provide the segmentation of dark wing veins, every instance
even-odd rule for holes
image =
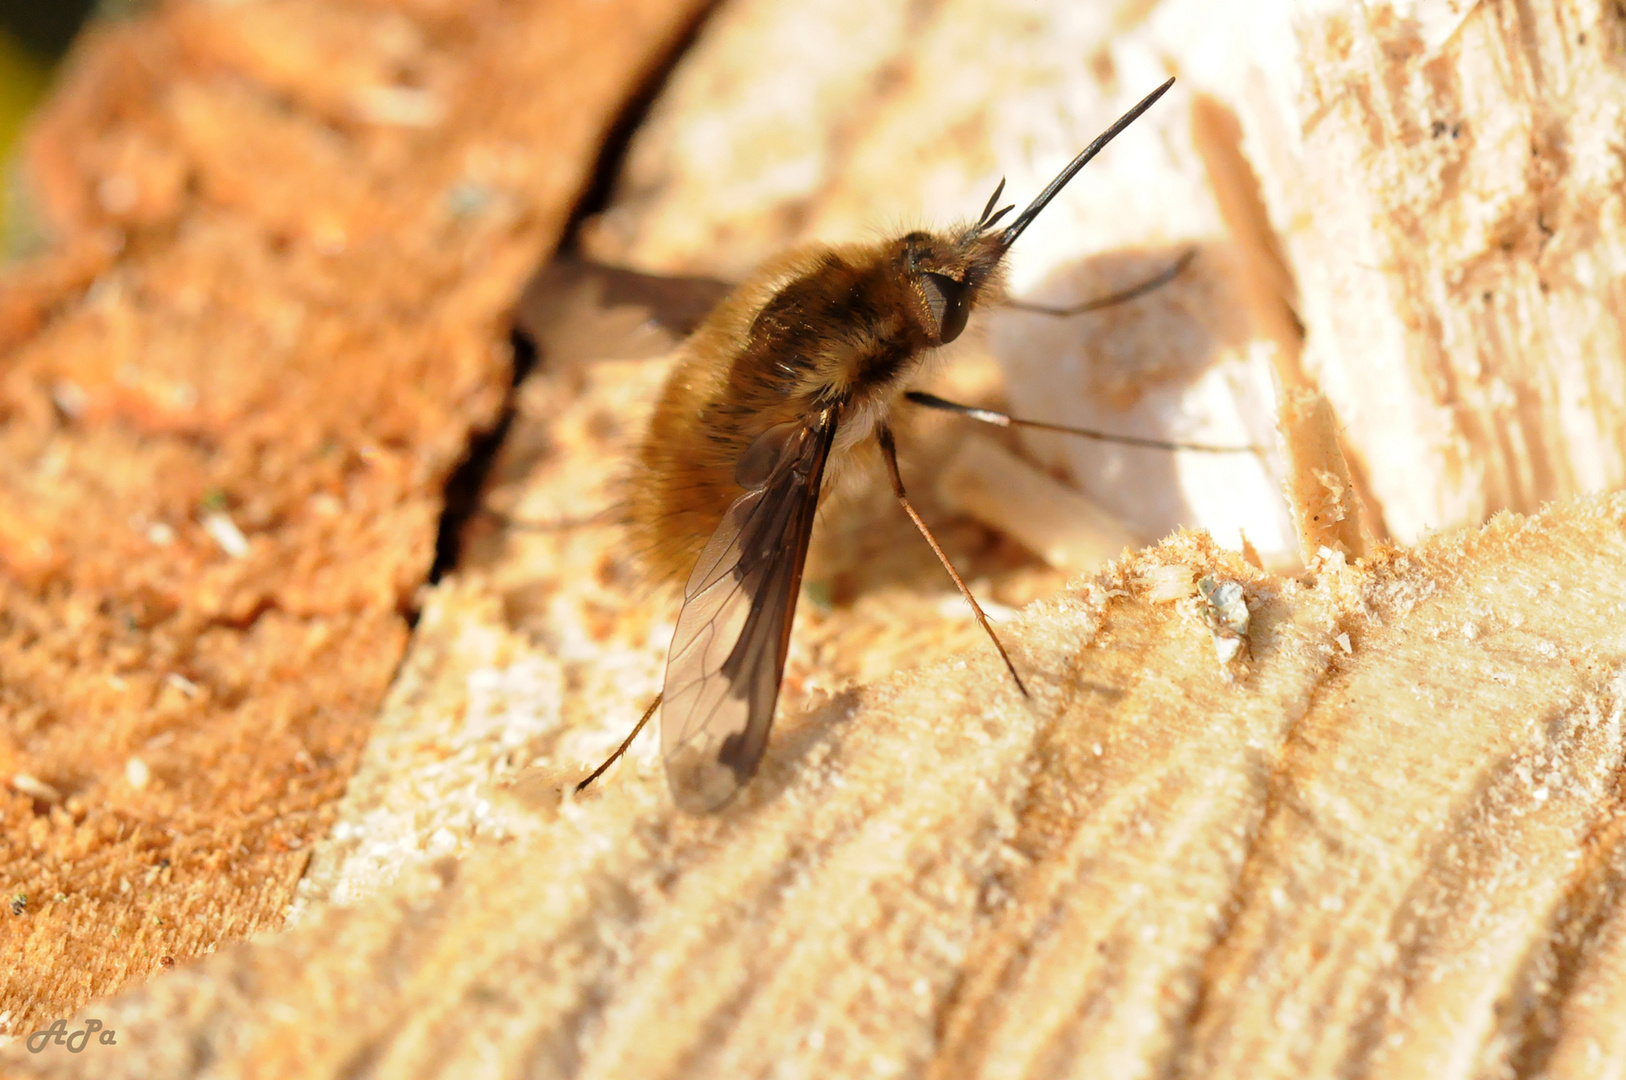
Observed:
[[[756,771],[772,723],[822,478],[836,429],[836,411],[829,408],[792,429],[768,433],[780,450],[763,480],[731,504],[701,554],[688,582],[668,658],[663,690],[662,745],[668,780],[676,802],[686,810],[713,810],[727,802]]]

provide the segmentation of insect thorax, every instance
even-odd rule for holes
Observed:
[[[935,343],[921,319],[922,302],[913,281],[901,273],[883,248],[858,248],[822,252],[807,272],[786,284],[765,302],[753,321],[745,346],[734,365],[734,385],[756,399],[794,400],[810,409],[842,405],[889,394]]]

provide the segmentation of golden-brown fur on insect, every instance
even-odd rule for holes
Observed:
[[[960,337],[973,310],[1002,293],[1001,262],[1018,236],[1083,166],[1170,88],[1170,78],[1076,156],[1007,226],[997,224],[1014,206],[999,208],[1002,180],[974,223],[945,233],[909,232],[890,241],[796,251],[762,268],[702,322],[667,381],[639,453],[627,505],[652,571],[663,580],[687,580],[660,693],[616,751],[577,786],[580,791],[611,766],[660,707],[663,760],[674,801],[685,810],[710,811],[724,806],[753,776],[767,744],[785,668],[794,616],[828,464],[874,435],[894,494],[961,591],[1021,693],[1028,691],[982,609],[905,493],[887,409],[931,351]],[[936,406],[972,412],[949,401]]]
[[[968,227],[937,234],[916,233],[883,243],[800,248],[764,265],[710,314],[687,343],[665,386],[625,492],[634,535],[653,577],[681,585],[730,504],[743,493],[734,474],[741,457],[765,431],[831,407],[840,409],[839,451],[865,439],[927,352],[938,344],[928,298],[915,282],[922,270],[949,272],[972,285],[968,303],[982,303],[1001,294],[998,259],[989,239]]]

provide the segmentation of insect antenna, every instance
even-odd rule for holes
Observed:
[[[989,637],[1023,696],[1030,697],[1029,693],[1017,672],[1010,657],[980,605],[908,498],[902,480],[897,460],[895,443],[890,427],[879,423],[875,429],[894,494],[907,514],[922,534],[953,580],[962,595],[970,605],[979,624]]]
[[[1127,112],[1076,156],[1006,228],[1000,238],[1001,248],[1007,250],[1044,208],[1079,171],[1111,141],[1150,108],[1174,83],[1175,79],[1171,77]]]
[[[1014,209],[1014,204],[1008,205],[995,212],[994,208],[1003,191],[1006,180],[1002,177],[978,219],[974,228],[978,234],[991,228],[1006,214]]]
[[[1136,299],[1166,285],[1180,275],[1197,256],[1197,248],[1190,248],[1173,263],[1152,277],[1128,288],[1073,305],[1063,306],[1044,305],[1020,300],[1006,300],[1004,306],[1021,311],[1059,317],[1068,317],[1100,310]]]

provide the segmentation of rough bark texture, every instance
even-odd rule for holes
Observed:
[[[1553,96],[1565,70],[1613,87],[1621,53],[1608,11],[1493,4],[1315,9],[1170,1],[1107,12],[1068,2],[1021,20],[974,3],[789,5],[743,0],[721,8],[659,99],[588,247],[654,269],[728,274],[809,233],[836,240],[923,210],[937,221],[976,212],[1000,171],[1018,200],[1176,61],[1178,94],[1093,164],[1017,250],[1016,291],[1054,302],[1112,291],[1196,246],[1194,271],[1158,294],[1081,322],[1029,327],[1007,312],[928,378],[945,397],[998,400],[1140,434],[1253,438],[1280,400],[1285,454],[1238,472],[1009,441],[976,456],[953,418],[900,413],[904,477],[949,553],[992,609],[1034,696],[1023,700],[889,493],[875,462],[858,455],[820,517],[774,735],[762,772],[727,812],[700,819],[674,813],[650,734],[586,796],[563,793],[619,740],[657,686],[676,603],[644,582],[612,512],[619,474],[669,365],[673,341],[595,274],[567,269],[528,308],[541,346],[456,575],[434,588],[333,826],[315,842],[289,931],[191,964],[82,1012],[118,1032],[118,1046],[0,1055],[13,1073],[42,1076],[745,1076],[1465,1078],[1625,1076],[1626,812],[1626,495],[1577,496],[1535,515],[1495,515],[1516,457],[1477,420],[1495,395],[1454,397],[1433,375],[1476,355],[1482,386],[1548,380],[1522,423],[1607,479],[1608,440],[1564,429],[1564,416],[1609,417],[1622,366],[1611,312],[1559,332],[1563,304],[1607,300],[1620,158],[1563,141],[1621,142],[1618,92],[1587,113]],[[1435,181],[1465,138],[1517,118],[1559,117],[1533,159],[1561,193],[1593,192],[1601,230],[1583,244],[1577,212],[1543,244],[1499,248],[1508,282],[1537,281],[1491,323],[1452,313],[1448,239],[1494,203],[1511,223],[1532,187],[1491,198],[1506,176],[1470,153],[1449,190]],[[1056,567],[1188,519],[1246,532],[1248,559],[1185,532],[1066,585]],[[100,249],[87,241],[32,271],[36,293],[94,279]],[[1066,472],[1089,491],[1034,512],[1006,535],[1019,488],[1043,493]],[[1464,135],[1435,134],[1422,107],[1453,79]],[[455,63],[493,68],[522,35],[508,26]],[[1240,586],[1249,612],[1238,643],[1213,586]],[[1470,526],[1400,550],[1380,538],[1457,520]],[[1378,293],[1338,275],[1379,245]],[[1422,415],[1465,417],[1448,453]],[[478,260],[441,280],[497,282]],[[423,106],[412,96],[368,99],[386,112]],[[314,228],[322,215],[293,208],[283,228]],[[1586,487],[1578,465],[1550,492]],[[281,11],[261,1],[208,13]]]
[[[342,4],[272,0],[240,5],[179,3],[90,35],[38,123],[23,167],[53,250],[11,271],[0,287],[0,808],[0,874],[11,909],[0,923],[0,1026],[22,1035],[127,981],[281,921],[314,840],[325,832],[409,636],[406,616],[433,560],[443,486],[476,429],[494,423],[510,379],[506,316],[527,274],[558,237],[619,108],[690,17],[694,4]]]

